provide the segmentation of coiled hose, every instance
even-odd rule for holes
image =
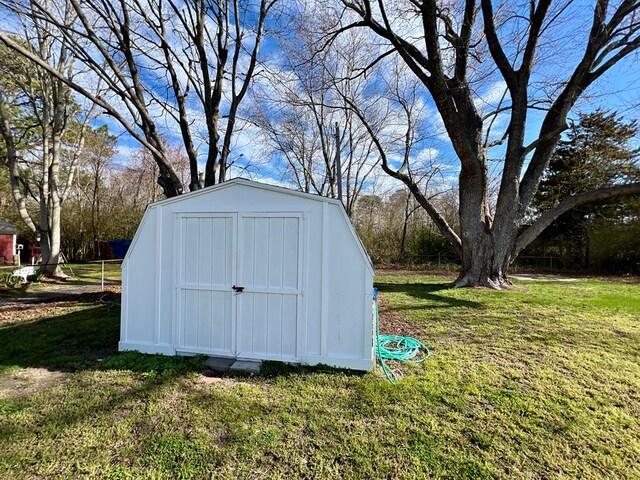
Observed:
[[[385,360],[394,360],[420,363],[430,356],[430,352],[427,346],[420,341],[414,338],[394,335],[381,335],[379,331],[379,315],[377,295],[377,289],[375,287],[373,291],[375,322],[376,322],[376,353],[384,373],[389,382],[395,385],[398,378],[398,373],[386,364]],[[425,351],[425,354],[419,358],[415,358],[420,354],[421,349]]]

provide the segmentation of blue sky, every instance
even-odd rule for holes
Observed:
[[[564,79],[568,78],[578,56],[584,49],[585,25],[589,25],[592,2],[573,2],[566,14],[568,20],[548,32],[545,40],[543,52],[551,50],[552,54],[541,58],[541,65],[536,68],[533,81],[547,81],[550,77]],[[640,99],[640,63],[636,54],[616,66],[589,89],[570,115],[576,118],[578,111],[591,111],[599,107],[618,111],[629,119],[638,118]],[[251,126],[249,134],[240,134],[235,145],[235,152],[239,165],[245,165],[249,162],[258,165],[252,170],[253,176],[278,182],[282,181],[281,160],[277,157],[265,159],[265,146],[256,141],[256,131]],[[441,162],[449,166],[449,175],[454,179],[458,171],[458,162],[445,135],[436,135],[416,147],[416,152],[431,148],[437,152]],[[119,135],[119,162],[126,162],[132,151],[140,147],[138,143],[123,131],[122,127],[110,118],[102,117],[94,121],[95,125],[107,124],[113,133]],[[263,43],[262,60],[274,63],[286,53],[286,46],[281,45],[274,39],[267,37]],[[529,142],[536,138],[544,113],[533,109],[529,115],[527,138]],[[499,77],[494,75],[479,88],[479,97],[490,97],[503,87]],[[181,144],[178,128],[160,119],[159,125],[171,143]],[[435,107],[426,90],[424,96],[425,104],[435,112]],[[496,147],[490,153],[490,158],[499,159],[501,155],[501,147]],[[507,118],[504,114],[497,122],[496,133],[500,133],[500,127],[505,125]],[[499,174],[500,162],[491,162],[493,174]],[[202,145],[202,154],[206,153],[206,145]]]

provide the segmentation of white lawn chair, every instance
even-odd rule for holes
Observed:
[[[23,283],[26,283],[27,281],[28,276],[31,276],[36,274],[37,270],[36,266],[27,266],[16,270],[12,273],[11,277],[19,277],[21,278]]]

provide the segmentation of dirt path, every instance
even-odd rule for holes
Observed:
[[[577,278],[569,277],[560,275],[550,274],[512,274],[511,278],[524,281],[535,281],[558,282],[574,282],[580,280]]]
[[[27,397],[35,393],[43,391],[66,380],[71,374],[67,372],[53,371],[43,368],[30,368],[21,369],[17,371],[0,377],[0,399],[5,398]]]
[[[85,294],[114,293],[120,292],[120,282],[105,282],[103,290],[101,283],[72,284],[48,282],[44,282],[26,290],[17,289],[6,291],[3,296],[0,296],[0,309],[9,305],[24,305],[41,303],[64,299],[71,300]]]

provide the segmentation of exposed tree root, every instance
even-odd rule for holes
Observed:
[[[465,273],[461,273],[452,285],[456,288],[482,287],[497,290],[508,290],[513,288],[513,284],[510,282],[505,274],[501,272],[497,274],[488,275],[486,272],[467,272]]]

